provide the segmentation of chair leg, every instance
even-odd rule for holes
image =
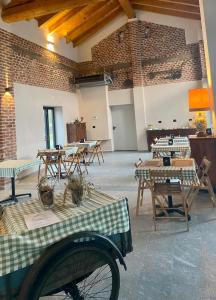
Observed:
[[[40,180],[40,179],[41,165],[39,165],[38,172],[38,184]]]
[[[185,219],[186,223],[187,231],[189,231],[189,227],[188,216],[188,209],[186,200],[185,196],[182,196],[183,206],[185,215]]]
[[[146,182],[142,181],[141,188],[141,197],[140,206],[144,205],[143,204],[144,190],[145,183]]]
[[[100,166],[100,160],[98,151],[96,152],[99,164]]]
[[[141,179],[139,179],[138,188],[137,200],[136,211],[136,216],[140,215],[139,214],[140,199],[140,195],[141,185]]]
[[[208,192],[210,196],[210,198],[213,204],[213,208],[214,206],[215,208],[216,200],[215,194],[213,189],[209,178],[207,177],[206,179]]]
[[[153,213],[153,217],[154,229],[156,232],[156,204],[154,196],[152,194],[152,201]]]
[[[196,197],[199,191],[199,188],[196,188],[192,189],[192,190],[189,197],[186,197],[186,201],[190,200],[190,203],[188,203],[188,211],[190,211],[195,197]]]
[[[101,147],[99,149],[102,159],[102,160],[104,164],[104,160],[103,153]]]

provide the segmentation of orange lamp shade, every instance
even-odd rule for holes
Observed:
[[[209,92],[207,88],[204,88],[200,89],[195,89],[189,90],[189,99],[188,97],[189,103],[189,111],[203,111],[210,110],[210,101]]]

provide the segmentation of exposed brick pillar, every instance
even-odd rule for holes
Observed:
[[[13,65],[13,55],[12,50],[10,46],[10,41],[7,37],[3,35],[3,39],[1,40],[0,47],[0,67],[1,71],[0,78],[0,159],[12,159],[16,158],[16,137],[15,114],[15,109],[13,92],[13,83],[12,85],[13,79],[12,71]],[[0,177],[0,188],[2,188],[6,181]],[[5,87],[11,87],[12,89],[10,92],[5,92]]]
[[[137,149],[140,151],[147,150],[147,142],[143,125],[146,127],[146,118],[145,99],[143,81],[143,77],[141,47],[141,38],[140,23],[136,18],[134,20],[128,23],[129,31],[129,38],[131,54],[132,73],[133,77],[133,87],[134,109],[135,115],[137,143]]]
[[[141,52],[142,54],[141,47],[141,40],[140,23],[137,19],[134,20],[128,23],[129,31],[129,38],[131,54],[132,71],[133,77],[133,81],[134,87],[139,86],[143,86],[142,57]]]

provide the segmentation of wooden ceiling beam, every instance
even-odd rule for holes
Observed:
[[[49,28],[50,28],[56,24],[60,22],[62,24],[68,20],[68,18],[70,18],[77,14],[81,9],[82,11],[83,6],[81,7],[77,7],[71,10],[72,9],[65,10],[53,15],[50,19],[48,19],[43,23],[40,26],[40,27],[48,29],[49,32]],[[43,18],[42,16],[41,18]],[[50,33],[52,33],[51,31]]]
[[[127,16],[129,20],[130,19],[137,17],[136,16],[135,11],[134,11],[130,1],[128,0],[118,0],[120,5]]]
[[[10,23],[23,20],[27,20],[46,15],[50,14],[55,13],[61,10],[72,9],[76,8],[81,6],[90,4],[93,0],[72,0],[74,1],[68,0],[35,0],[33,1],[14,6],[5,6],[2,10],[2,17],[3,21]],[[105,0],[96,0],[99,2]]]
[[[200,20],[200,14],[196,13],[191,13],[183,11],[171,9],[167,9],[163,7],[154,6],[148,5],[143,5],[135,4],[132,6],[136,9],[141,10],[158,13],[161,14],[169,15],[174,16],[185,18],[195,19]]]
[[[66,38],[70,41],[72,40],[72,41],[89,30],[93,27],[94,27],[96,22],[98,22],[99,19],[103,19],[105,15],[106,15],[111,11],[120,7],[117,1],[109,1],[99,9],[95,11],[95,13],[90,16],[89,17],[85,22],[78,27],[73,30],[67,34]]]
[[[87,6],[86,6],[80,10],[80,11],[73,15],[69,15],[65,18],[61,18],[50,26],[47,27],[50,34],[51,33],[56,33],[60,35],[61,36],[66,36],[68,33],[84,23],[92,14],[104,5],[105,4],[101,2],[97,2],[97,0],[92,0],[92,3]]]
[[[82,35],[77,38],[73,40],[73,46],[75,47],[77,46],[86,40],[91,36],[97,32],[100,29],[106,25],[111,21],[118,15],[122,13],[122,9],[119,7],[111,11],[106,15],[105,15],[103,19],[97,21],[94,27],[93,27]]]
[[[189,5],[180,3],[175,3],[167,1],[159,0],[132,0],[132,4],[145,5],[145,4],[148,5],[159,7],[166,9],[171,9],[188,12],[195,13],[199,14],[200,12],[199,6]]]
[[[199,6],[199,0],[164,0],[164,2],[180,3],[182,4],[193,5]]]

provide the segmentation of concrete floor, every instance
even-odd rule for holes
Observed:
[[[89,167],[89,177],[96,187],[103,191],[115,196],[125,195],[129,200],[132,229],[134,251],[126,257],[126,261],[128,269],[126,273],[120,265],[121,275],[121,287],[119,300],[216,300],[216,208],[213,209],[207,193],[199,193],[198,197],[194,203],[191,214],[192,218],[189,232],[185,231],[185,223],[180,221],[172,222],[159,222],[158,230],[154,232],[152,221],[152,213],[150,193],[146,190],[144,205],[140,212],[140,217],[135,217],[135,211],[137,188],[137,183],[134,177],[134,163],[140,156],[143,160],[151,157],[150,153],[126,152],[105,153],[105,163],[101,166],[95,163]],[[32,191],[36,195],[36,185],[37,179],[36,175],[31,175],[17,182],[17,192]],[[0,198],[3,198],[9,191],[0,191]]]

